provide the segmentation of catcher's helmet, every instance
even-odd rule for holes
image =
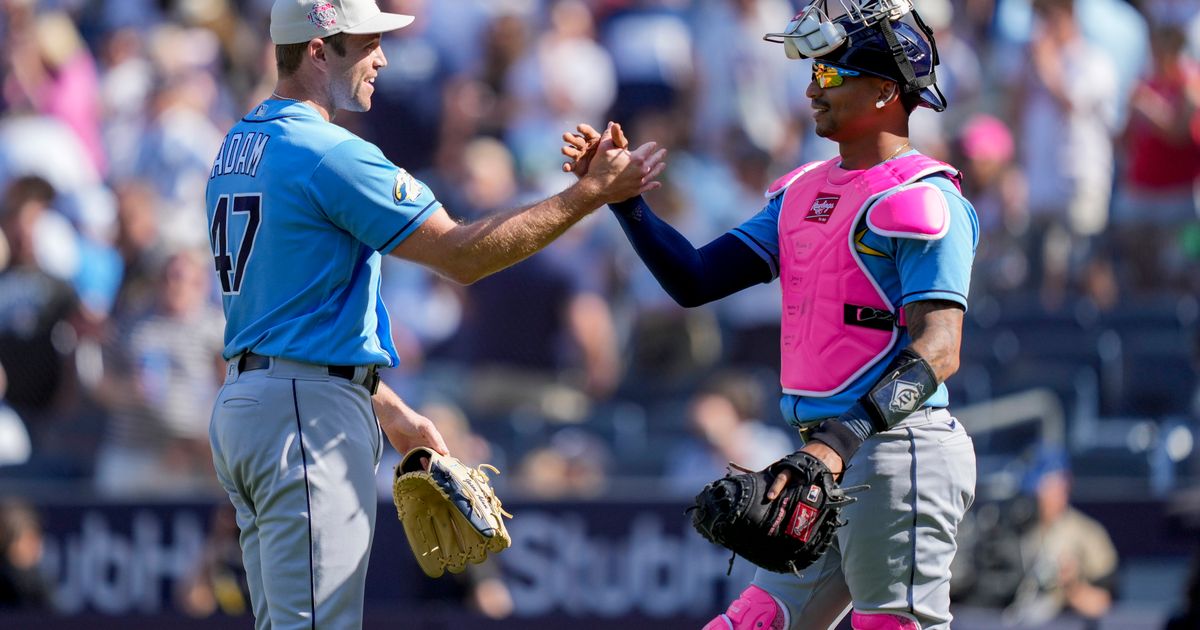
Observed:
[[[815,0],[811,5],[793,19],[784,33],[769,33],[763,38],[768,41],[785,44],[785,51],[790,59],[811,58],[835,67],[862,72],[897,82],[904,93],[918,93],[920,104],[940,112],[946,108],[946,100],[936,85],[935,67],[939,60],[933,34],[907,0],[873,0],[859,4],[850,1],[846,13],[831,18],[826,11],[824,0]]]

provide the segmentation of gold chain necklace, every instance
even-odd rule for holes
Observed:
[[[910,149],[912,148],[908,141],[904,141],[906,142],[901,145],[891,154],[880,163],[885,162],[890,160],[894,158],[898,155],[905,149]]]

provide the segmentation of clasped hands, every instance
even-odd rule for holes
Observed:
[[[656,179],[666,167],[664,159],[668,150],[659,148],[656,142],[648,142],[631,151],[626,137],[619,124],[610,122],[602,133],[586,123],[578,125],[575,132],[564,133],[562,137],[567,144],[561,149],[562,154],[572,161],[563,164],[563,171],[574,173],[579,179],[579,186],[589,194],[593,195],[603,203],[613,203],[626,200],[662,186]]]

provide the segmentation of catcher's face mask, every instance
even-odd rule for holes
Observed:
[[[765,34],[764,40],[783,44],[788,57],[794,59],[811,58],[829,66],[896,81],[904,93],[920,95],[920,104],[942,112],[946,106],[946,100],[937,87],[934,69],[939,61],[933,33],[912,5],[912,0],[813,0],[810,4],[790,22],[785,32]]]
[[[785,31],[781,33],[769,33],[764,36],[765,41],[784,44],[788,58],[795,59],[820,57],[833,51],[843,44],[850,36],[863,29],[872,27],[884,20],[893,21],[901,19],[913,10],[911,0],[838,0],[831,5],[830,0],[813,0],[808,7],[792,19]]]

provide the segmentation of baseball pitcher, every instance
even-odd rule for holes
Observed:
[[[389,161],[378,148],[332,122],[338,110],[369,111],[377,74],[387,63],[380,34],[407,26],[414,17],[381,12],[373,0],[276,0],[269,24],[280,77],[275,92],[230,129],[212,167],[207,192],[210,243],[227,321],[225,335],[226,381],[214,406],[210,434],[216,473],[235,507],[257,629],[361,628],[365,579],[376,514],[375,475],[385,436],[406,457],[396,472],[397,509],[419,564],[432,577],[480,560],[508,545],[502,512],[483,469],[468,469],[452,458],[436,428],[380,383],[378,369],[398,364],[386,308],[379,298],[381,255],[393,255],[422,265],[466,284],[513,264],[538,250],[597,207],[654,188],[664,154],[649,143],[632,152],[615,147],[609,133],[587,178],[548,200],[463,225],[453,220],[426,185]]]

